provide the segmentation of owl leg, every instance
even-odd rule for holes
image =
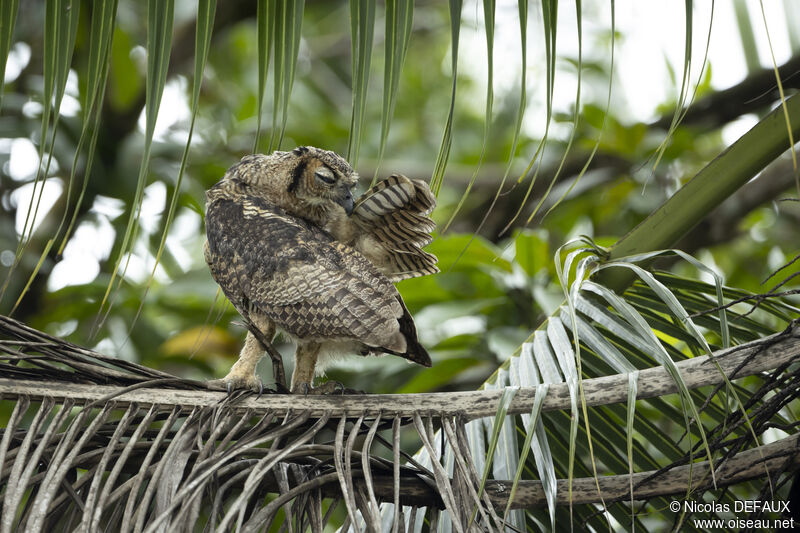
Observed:
[[[310,342],[308,343],[298,343],[295,355],[295,367],[292,375],[291,388],[291,393],[309,393],[311,390],[311,385],[313,381],[317,359],[320,351],[321,345],[318,343]]]
[[[251,335],[256,338],[261,346],[262,350],[266,351],[272,360],[273,370],[273,376],[276,382],[279,392],[286,392],[286,382],[284,369],[281,355],[274,347],[271,342],[275,332],[275,326],[271,321],[267,321],[265,326],[261,326],[268,332],[263,334],[263,330],[250,323],[248,327],[248,339]]]
[[[364,392],[345,388],[341,383],[334,381],[328,381],[315,388],[311,387],[315,374],[315,369],[317,361],[321,348],[321,344],[313,342],[299,343],[295,355],[295,366],[292,378],[291,393],[323,395],[335,393],[344,394],[362,394]]]
[[[212,383],[221,385],[227,388],[229,392],[235,389],[243,389],[260,390],[263,386],[255,371],[258,363],[263,356],[264,352],[260,342],[252,333],[248,332],[246,337],[245,342],[238,359],[233,365],[227,375],[219,380],[213,380]]]
[[[234,364],[228,374],[218,382],[229,390],[236,389],[251,389],[260,391],[263,387],[260,379],[256,374],[257,365],[264,355],[264,350],[276,352],[270,343],[275,333],[275,325],[267,319],[259,317],[252,321],[248,326],[248,331],[245,342],[238,359]],[[283,377],[283,369],[281,364],[279,373],[275,375],[277,381]]]

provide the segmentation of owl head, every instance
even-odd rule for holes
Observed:
[[[343,209],[345,213],[350,214],[353,208],[354,202],[352,190],[358,180],[358,175],[345,159],[333,152],[309,146],[301,146],[289,152],[276,151],[269,155],[258,154],[246,156],[236,165],[229,169],[225,178],[246,185],[250,193],[261,196],[273,204],[297,216],[321,222]]]
[[[345,160],[334,152],[312,147],[303,146],[290,151],[291,157],[295,158],[295,164],[292,174],[292,179],[288,186],[288,192],[300,200],[305,201],[312,205],[322,205],[332,202],[343,207],[348,215],[352,212],[354,203],[352,191],[358,180],[358,175]]]

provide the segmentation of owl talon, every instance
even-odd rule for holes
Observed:
[[[264,389],[263,384],[258,376],[243,377],[229,374],[223,378],[207,381],[209,387],[217,390],[222,389],[226,391],[229,396],[238,390],[250,390],[261,394]]]
[[[290,392],[293,394],[296,394],[306,396],[311,394],[315,394],[314,391],[315,391],[308,382],[300,382],[294,384]]]

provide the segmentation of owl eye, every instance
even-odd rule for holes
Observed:
[[[315,171],[315,177],[326,184],[330,185],[334,184],[336,180],[332,170],[327,167],[321,167]]]

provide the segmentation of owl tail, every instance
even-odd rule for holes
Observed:
[[[355,204],[351,217],[364,232],[372,236],[379,246],[384,250],[382,261],[385,266],[382,270],[393,283],[403,279],[417,277],[438,272],[437,257],[421,249],[432,241],[431,233],[435,228],[435,224],[429,215],[437,203],[426,182],[419,180],[412,180],[402,175],[392,175],[365,192]]]
[[[420,343],[418,338],[415,324],[400,295],[397,293],[397,299],[401,305],[403,314],[397,319],[399,323],[399,331],[395,331],[393,335],[389,338],[384,339],[379,346],[373,345],[363,345],[361,355],[380,355],[386,353],[392,354],[426,367],[432,367],[432,362],[430,356],[427,351]]]
[[[426,367],[432,367],[432,362],[430,356],[426,349],[421,345],[416,335],[416,329],[414,324],[409,315],[407,315],[407,321],[410,327],[413,332],[413,336],[407,336],[407,349],[405,353],[399,355],[408,360]],[[403,330],[405,321],[401,320],[401,331]]]
[[[397,298],[402,307],[403,315],[398,320],[400,326],[400,330],[396,335],[401,338],[397,338],[397,349],[388,348],[384,346],[382,350],[404,358],[408,360],[426,367],[432,367],[432,362],[430,356],[425,348],[421,345],[419,341],[415,324],[400,295],[398,293]],[[404,345],[404,349],[398,347]]]

